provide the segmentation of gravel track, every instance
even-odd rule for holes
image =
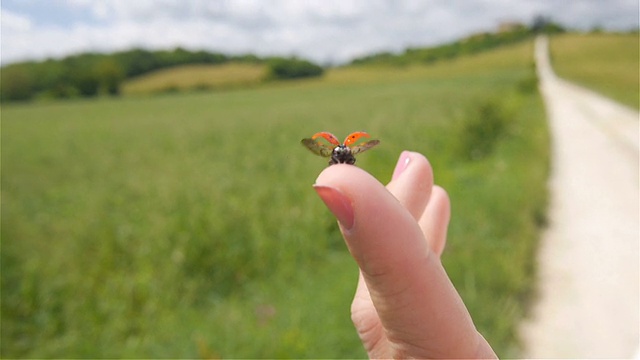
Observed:
[[[535,56],[541,91],[546,105],[552,138],[552,166],[550,184],[549,226],[543,234],[538,255],[538,296],[530,317],[521,327],[525,356],[535,358],[614,358],[638,356],[640,313],[639,243],[640,239],[639,184],[639,113],[597,94],[558,78],[553,72],[549,62],[547,37],[536,39]]]

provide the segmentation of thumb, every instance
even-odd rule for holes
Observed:
[[[475,329],[469,314],[435,254],[430,251],[423,234],[415,219],[380,182],[364,171],[352,165],[333,165],[324,170],[318,177],[314,186],[320,197],[336,217],[349,250],[359,266],[373,303],[390,344],[398,357],[454,357],[465,358],[481,356],[495,356],[488,345]]]

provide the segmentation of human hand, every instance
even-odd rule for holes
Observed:
[[[418,153],[405,151],[401,155],[390,183],[385,187],[369,174],[356,166],[341,164],[330,166],[319,175],[314,186],[318,194],[338,220],[339,226],[349,250],[360,268],[360,277],[351,309],[352,320],[370,358],[496,358],[495,352],[476,329],[467,310],[441,264],[440,257],[444,248],[450,214],[449,198],[443,189],[433,185],[433,171],[426,158]]]

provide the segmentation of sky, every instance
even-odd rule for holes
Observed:
[[[520,22],[529,25],[536,15],[543,15],[570,28],[586,30],[597,26],[612,30],[626,30],[639,27],[639,0],[336,0],[22,0],[1,0],[1,44],[0,61],[4,64],[20,61],[62,57],[79,52],[110,52],[130,49],[135,47],[149,49],[171,49],[178,47],[193,50],[204,50],[235,54],[253,53],[259,55],[299,56],[323,64],[339,64],[357,57],[383,51],[400,51],[408,47],[429,46],[446,42],[480,31],[494,31],[501,22]]]

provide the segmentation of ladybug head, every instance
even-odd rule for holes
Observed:
[[[351,149],[347,146],[343,144],[334,148],[333,153],[334,155],[339,156],[343,156],[351,154]]]

